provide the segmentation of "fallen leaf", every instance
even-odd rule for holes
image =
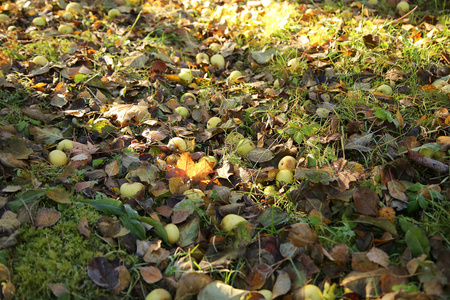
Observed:
[[[79,221],[77,228],[80,234],[84,236],[87,239],[91,238],[90,237],[90,231],[87,219],[88,218],[84,217]]]
[[[96,284],[101,287],[106,288],[113,290],[119,285],[119,270],[115,269],[111,263],[104,257],[95,257],[88,263],[87,270],[88,275],[92,281]]]
[[[378,196],[375,192],[368,188],[362,187],[364,188],[359,188],[355,190],[353,194],[353,198],[356,210],[360,213],[364,215],[371,216],[378,216],[378,207],[380,200]]]
[[[55,187],[55,188],[51,190],[46,192],[46,196],[52,200],[58,203],[66,204],[71,203],[71,199],[70,198],[72,195],[72,193],[67,191],[65,188],[61,187]]]
[[[291,280],[288,273],[284,271],[277,271],[278,275],[272,290],[272,298],[274,299],[280,296],[286,295],[289,291],[291,288]]]
[[[175,300],[189,299],[191,297],[196,295],[207,285],[213,281],[213,280],[209,275],[197,272],[193,272],[183,275],[178,282],[177,293],[176,291]]]
[[[295,246],[300,248],[316,242],[318,241],[318,236],[311,229],[307,223],[297,223],[292,225],[287,229],[285,229],[289,232],[288,234],[288,238]]]
[[[375,247],[373,247],[366,255],[369,260],[385,268],[387,268],[389,263],[389,256],[383,251]]]
[[[70,293],[65,284],[61,283],[57,283],[53,284],[47,284],[47,285],[51,290],[54,295],[54,296],[59,297]]]
[[[61,217],[61,213],[55,210],[45,208],[41,208],[38,212],[34,220],[34,221],[35,226],[43,227],[50,226],[54,225],[57,221],[58,222]]]
[[[163,276],[158,268],[151,266],[147,267],[139,267],[139,268],[141,275],[145,282],[151,284],[155,283],[159,281],[163,278]]]

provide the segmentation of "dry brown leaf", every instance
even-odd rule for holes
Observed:
[[[356,210],[360,213],[364,215],[373,216],[378,216],[378,207],[380,200],[378,196],[375,192],[368,188],[357,188],[353,194],[353,198]]]
[[[43,227],[47,226],[51,226],[58,222],[62,214],[55,210],[45,208],[41,208],[38,212],[34,220],[34,222],[35,226],[39,226]]]
[[[297,247],[303,247],[316,242],[318,241],[318,236],[311,229],[307,223],[297,223],[290,226],[290,228],[286,229],[289,232],[288,237],[291,242]]]
[[[87,219],[88,218],[84,217],[79,221],[77,228],[80,234],[84,236],[87,239],[91,238],[90,237],[90,231]]]
[[[369,260],[385,268],[387,268],[389,263],[389,256],[383,251],[375,247],[373,247],[366,255]]]
[[[161,280],[163,277],[160,270],[158,268],[151,266],[147,266],[149,267],[139,267],[139,268],[141,275],[145,282],[152,284],[157,282]]]

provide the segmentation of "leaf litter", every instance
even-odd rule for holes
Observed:
[[[33,242],[19,238],[31,231],[48,230],[74,222],[77,237],[96,245],[84,266],[73,260],[73,272],[85,274],[81,282],[53,282],[43,270],[35,279],[43,281],[38,295],[116,297],[120,299],[143,299],[155,288],[165,289],[176,299],[224,299],[288,297],[295,299],[384,299],[411,298],[430,299],[448,294],[449,219],[450,115],[448,111],[449,80],[448,21],[436,14],[446,3],[409,3],[406,11],[396,5],[401,1],[286,2],[267,1],[145,1],[93,3],[6,2],[0,6],[1,51],[0,56],[0,158],[2,215],[0,221],[0,257],[3,298],[36,296],[34,289],[27,288],[25,267],[15,256],[15,249]],[[56,263],[64,255],[62,245],[76,239],[68,232],[63,244],[44,250]],[[49,164],[49,158],[57,147],[69,161],[61,166]],[[81,212],[86,207],[100,215],[92,220],[87,213],[66,216],[73,207]],[[279,162],[287,156],[293,156],[292,166]],[[221,221],[231,216],[238,223],[223,225]],[[69,25],[73,32],[66,34],[59,25]],[[45,64],[39,65],[38,55],[47,56]],[[37,17],[45,18],[45,26],[38,25]],[[92,290],[89,295],[79,290],[86,286]]]

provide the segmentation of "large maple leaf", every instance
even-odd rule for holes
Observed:
[[[196,164],[193,160],[189,152],[187,152],[182,154],[180,158],[178,159],[176,167],[185,171],[188,177],[195,183],[197,183],[205,179],[208,174],[214,172],[213,167],[213,163],[206,160],[202,160]]]

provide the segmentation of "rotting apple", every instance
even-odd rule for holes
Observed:
[[[193,81],[193,76],[190,70],[188,69],[181,69],[179,74],[178,75],[181,80],[186,83],[189,84]]]
[[[404,1],[400,1],[397,5],[396,7],[399,12],[403,14],[407,13],[409,11],[410,7],[408,2]]]
[[[79,3],[74,2],[70,2],[66,7],[65,10],[74,14],[79,14],[81,11],[81,7]]]
[[[208,161],[213,163],[213,167],[212,165],[213,169],[217,164],[217,160],[214,156],[208,155],[209,156],[205,156],[199,159],[199,163],[203,161],[204,160]]]
[[[278,185],[288,184],[292,182],[293,180],[293,173],[289,170],[281,170],[277,173],[276,178],[276,180]]]
[[[181,106],[174,108],[174,112],[178,114],[182,117],[184,118],[188,116],[189,114],[189,110],[186,108],[182,106]]]
[[[73,141],[67,139],[63,139],[65,140],[60,141],[57,146],[56,149],[58,150],[69,149],[73,149],[74,147]]]
[[[263,191],[263,194],[268,197],[273,197],[277,195],[278,195],[278,191],[276,187],[273,185],[268,185],[270,186],[266,186]]]
[[[175,138],[170,139],[167,145],[171,150],[177,150],[181,152],[185,152],[187,148],[187,145],[183,138],[177,137],[173,137]]]
[[[4,14],[0,14],[0,23],[6,23],[10,21],[10,19],[8,15]]]
[[[167,290],[160,288],[152,290],[146,297],[145,300],[172,300],[172,296],[171,295]]]
[[[223,56],[219,54],[216,54],[212,56],[210,60],[212,66],[214,66],[216,68],[220,68],[225,66],[225,60]]]
[[[236,70],[234,71],[232,71],[229,76],[229,79],[231,82],[236,81],[238,81],[236,80],[240,77],[242,77],[242,73],[240,71]]]
[[[52,165],[61,166],[66,165],[68,161],[68,159],[66,155],[63,151],[59,150],[54,150],[49,153],[49,160]]]
[[[196,56],[196,60],[197,64],[209,64],[209,56],[205,53],[198,53]]]
[[[393,91],[392,87],[390,87],[390,86],[386,84],[383,84],[379,86],[376,90],[376,91],[386,95],[391,95]]]
[[[246,138],[245,138],[240,141],[239,142],[236,147],[236,151],[241,155],[242,155],[246,156],[250,151],[256,148],[255,144],[250,140]]]
[[[168,165],[176,166],[174,165],[176,165],[178,160],[180,156],[181,155],[176,154],[172,154],[168,156],[167,156],[165,160]]]
[[[223,231],[228,232],[229,232],[239,225],[240,223],[247,222],[247,220],[241,216],[234,214],[227,214],[223,219],[220,224]]]
[[[187,190],[182,194],[188,197],[188,199],[193,200],[197,199],[201,199],[206,196],[205,195],[202,190],[198,189],[191,189]]]
[[[41,27],[47,25],[46,19],[43,17],[37,17],[33,19],[32,22],[36,27]]]
[[[292,171],[295,169],[297,162],[295,158],[291,156],[285,156],[279,161],[278,168],[280,170],[288,170]]]
[[[180,98],[180,102],[184,102],[188,100],[189,99],[193,99],[191,100],[196,101],[196,96],[194,94],[190,93],[184,93]]]
[[[233,145],[239,143],[242,139],[243,141],[244,137],[241,133],[234,131],[233,131],[226,136],[225,141],[228,145],[229,144]]]
[[[58,32],[61,34],[69,34],[73,32],[73,28],[71,26],[63,24],[58,27]]]
[[[217,117],[211,117],[207,122],[207,129],[212,129],[217,127],[217,125],[221,123],[221,118]]]
[[[432,158],[438,161],[442,162],[446,161],[446,156],[447,156],[445,152],[440,150],[435,152],[434,151]]]
[[[71,12],[65,12],[64,14],[63,12],[62,18],[67,21],[69,21],[73,20],[74,16]]]
[[[34,63],[38,65],[39,65],[43,66],[47,64],[48,62],[47,58],[44,56],[39,55],[35,57],[34,57],[32,61]]]
[[[113,19],[120,16],[121,14],[121,13],[118,9],[114,8],[112,9],[110,9],[108,13],[108,17],[109,19]]]
[[[221,47],[220,44],[216,43],[211,43],[213,44],[210,44],[209,48],[212,52],[216,53],[220,51]]]
[[[120,195],[125,196],[123,197],[131,198],[135,196],[144,186],[142,183],[138,182],[134,182],[132,183],[123,183],[120,188]]]
[[[166,233],[167,231],[168,239],[169,243],[173,244],[177,242],[180,236],[180,232],[178,228],[175,224],[171,223],[169,225],[168,223],[165,227]]]

